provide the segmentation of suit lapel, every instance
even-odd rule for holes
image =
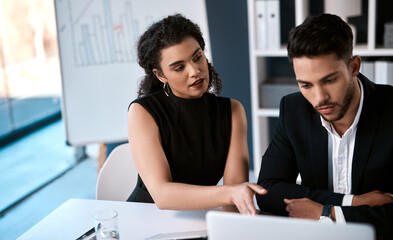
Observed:
[[[311,124],[310,124],[312,131],[310,131],[310,140],[311,146],[315,146],[311,150],[312,152],[311,159],[313,159],[312,163],[312,167],[314,175],[313,179],[319,183],[315,185],[320,186],[324,189],[328,189],[328,148],[327,150],[328,142],[328,135],[326,129],[321,125],[320,115],[313,110],[313,113],[309,114]]]
[[[362,75],[360,73],[358,77],[361,81],[363,85],[364,93],[363,107],[357,128],[354,150],[352,168],[352,192],[355,193],[358,191],[361,182],[362,174],[369,158],[379,123],[380,115],[380,111],[378,111],[378,107],[377,98],[375,91],[375,85]]]

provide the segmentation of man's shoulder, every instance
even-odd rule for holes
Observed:
[[[391,119],[393,116],[393,106],[392,108],[393,100],[393,86],[389,85],[381,85],[377,84],[376,86],[376,90],[374,96],[375,100],[370,100],[375,103],[374,104],[375,108],[385,116]]]
[[[374,84],[374,86],[372,90],[367,95],[366,93],[365,100],[370,103],[368,104],[377,108],[381,111],[384,111],[393,112],[393,108],[391,107],[386,108],[386,106],[390,106],[393,102],[393,86],[391,85],[379,84]]]
[[[363,75],[359,73],[358,78],[362,83],[363,85],[364,91],[366,96],[369,97],[377,99],[393,99],[393,87],[392,85],[380,84],[373,82]]]
[[[388,85],[376,84],[376,91],[377,95],[385,98],[393,98],[393,87],[392,85]]]

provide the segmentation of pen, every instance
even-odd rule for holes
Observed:
[[[92,228],[83,234],[83,235],[76,239],[77,240],[95,240],[96,238],[95,234],[94,236],[90,236],[95,233],[95,229],[94,227]],[[86,238],[88,237],[93,237],[91,238]]]

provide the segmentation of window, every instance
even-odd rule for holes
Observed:
[[[0,0],[0,139],[6,138],[14,133],[56,114],[60,115],[60,103],[61,85],[60,70],[58,54],[54,8],[54,2],[51,0]]]

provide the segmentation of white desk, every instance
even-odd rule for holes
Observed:
[[[161,233],[201,230],[206,230],[205,214],[209,210],[193,211],[184,211],[160,210],[153,204],[125,202],[94,200],[70,199],[56,209],[50,214],[17,239],[23,240],[26,239],[37,239],[41,240],[52,239],[62,239],[73,240],[80,236],[94,226],[93,216],[95,212],[107,209],[113,209],[117,211],[119,215],[119,225],[120,239],[143,239]]]

